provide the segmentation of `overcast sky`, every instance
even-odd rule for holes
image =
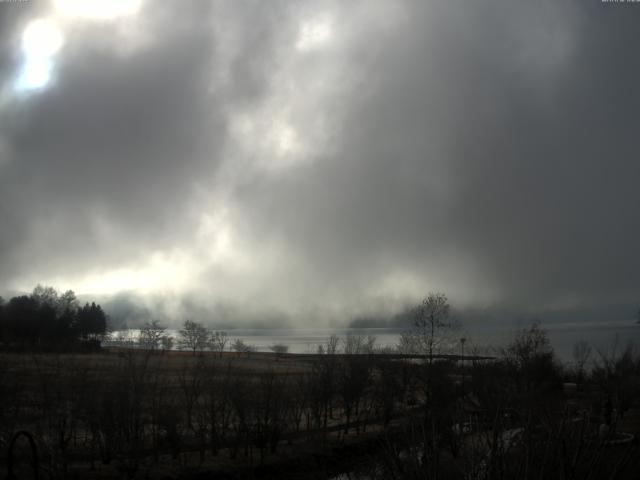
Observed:
[[[29,290],[38,282],[91,295],[124,292],[172,300],[175,309],[184,298],[204,309],[221,305],[287,314],[294,318],[330,318],[394,307],[433,291],[444,291],[454,304],[556,307],[636,301],[640,290],[640,162],[638,158],[640,95],[640,4],[557,1],[237,1],[62,0],[51,2],[0,2],[0,290]]]

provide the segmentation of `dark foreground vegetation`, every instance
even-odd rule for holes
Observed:
[[[45,287],[38,285],[31,294],[13,297],[6,304],[0,296],[0,343],[4,350],[23,351],[86,351],[99,347],[99,340],[107,331],[107,317],[101,307],[93,303],[81,306],[73,291],[69,290],[61,294],[51,287]]]
[[[637,435],[640,430],[640,357],[631,347],[593,355],[588,344],[576,344],[574,365],[561,366],[555,359],[544,331],[536,325],[522,332],[494,358],[438,356],[437,341],[447,323],[446,299],[433,298],[417,316],[414,332],[401,342],[426,352],[414,359],[372,351],[372,338],[331,339],[316,355],[295,356],[281,353],[177,351],[113,348],[94,353],[2,353],[0,377],[0,422],[1,478],[98,478],[237,479],[241,478],[354,479],[636,479],[640,463]]]

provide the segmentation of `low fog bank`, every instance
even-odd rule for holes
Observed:
[[[452,308],[451,318],[464,327],[475,326],[482,324],[494,326],[517,327],[525,327],[535,321],[539,321],[544,324],[607,322],[636,321],[638,308],[637,304],[627,303],[591,306],[580,305],[558,308],[532,308],[497,305],[482,307]],[[364,316],[357,317],[351,320],[348,325],[354,328],[386,328],[399,327],[411,324],[413,316],[412,306],[408,307],[392,315]]]
[[[217,329],[249,328],[253,329],[320,328],[393,328],[411,325],[413,320],[413,308],[417,301],[409,299],[372,299],[369,304],[342,308],[330,305],[325,308],[313,306],[292,311],[267,307],[258,299],[252,304],[244,303],[211,301],[190,296],[145,296],[131,292],[108,296],[80,296],[80,301],[96,301],[102,305],[109,317],[111,329],[137,328],[151,320],[158,320],[169,328],[179,327],[187,318]],[[632,303],[622,303],[602,305],[579,305],[554,308],[546,307],[522,307],[501,305],[457,307],[453,298],[451,317],[465,329],[486,325],[494,327],[525,327],[535,320],[545,324],[608,322],[636,322],[639,305]]]

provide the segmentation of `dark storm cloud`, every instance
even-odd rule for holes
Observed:
[[[9,145],[9,155],[0,165],[0,266],[6,283],[38,273],[47,278],[128,265],[149,251],[178,248],[202,267],[192,275],[199,291],[187,293],[188,303],[233,305],[233,299],[260,298],[266,308],[318,316],[318,310],[353,312],[426,293],[427,289],[444,290],[460,303],[489,302],[544,306],[631,301],[640,286],[640,256],[637,252],[640,165],[635,159],[639,69],[635,61],[640,8],[604,3],[486,1],[478,2],[248,3],[148,3],[141,13],[142,46],[128,53],[108,48],[110,27],[77,26],[68,31],[55,88],[4,108],[0,133]],[[199,214],[224,209],[237,253],[208,266],[206,241],[194,247]],[[327,14],[332,23],[331,41],[315,50],[295,49],[301,23]],[[257,119],[248,138],[240,139],[234,129],[239,117]],[[6,47],[0,53],[0,68],[7,75],[16,65]],[[278,149],[294,149],[285,134],[298,138],[300,152],[278,154]]]
[[[337,154],[291,176],[263,181],[245,192],[251,210],[268,207],[263,229],[275,229],[314,260],[310,268],[322,280],[357,289],[400,267],[416,273],[434,287],[452,291],[457,298],[482,298],[487,293],[503,302],[534,305],[589,303],[633,298],[639,287],[640,256],[635,248],[640,230],[638,219],[640,164],[635,160],[639,73],[633,46],[638,40],[638,9],[611,9],[606,5],[547,2],[514,5],[508,2],[449,2],[443,3],[409,2],[406,25],[389,36],[368,37],[350,47],[355,71],[365,71],[368,80],[348,98],[350,107]]]

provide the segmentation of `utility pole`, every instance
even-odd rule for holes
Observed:
[[[464,347],[466,340],[465,336],[460,339],[461,347],[461,354],[462,360],[461,358],[462,368],[462,388],[464,392],[465,369]]]

